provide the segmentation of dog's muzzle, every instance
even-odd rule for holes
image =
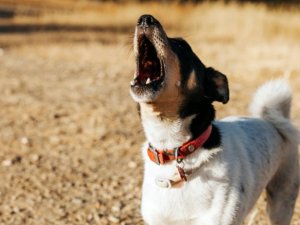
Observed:
[[[135,100],[139,101],[140,100],[150,101],[154,100],[158,93],[164,85],[165,71],[165,66],[163,58],[164,49],[166,48],[167,44],[167,37],[160,23],[153,16],[149,15],[144,15],[139,18],[137,22],[134,40],[134,47],[136,59],[136,69],[133,80],[130,83],[131,93]]]

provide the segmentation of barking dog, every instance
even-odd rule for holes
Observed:
[[[220,121],[215,121],[215,112],[212,102],[217,101],[226,104],[229,99],[229,92],[227,79],[225,75],[210,67],[206,67],[195,54],[187,42],[180,38],[169,38],[160,23],[150,15],[143,15],[138,20],[135,32],[134,43],[134,49],[137,67],[131,86],[131,95],[139,106],[141,119],[147,140],[143,149],[145,164],[142,198],[142,215],[148,225],[241,225],[263,190],[266,189],[267,197],[267,211],[271,225],[289,225],[291,220],[299,187],[298,160],[298,132],[289,119],[291,100],[291,92],[288,84],[283,80],[278,80],[267,83],[258,90],[254,98],[252,105],[253,118],[235,117],[226,118]]]

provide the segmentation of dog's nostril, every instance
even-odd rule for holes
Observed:
[[[147,27],[148,26],[155,25],[157,23],[155,18],[153,16],[149,15],[143,15],[138,19],[137,23],[139,26],[143,26]]]
[[[145,20],[145,24],[151,25],[154,24],[154,20],[152,19],[155,19],[151,16],[147,16],[146,18],[145,16],[144,22]]]

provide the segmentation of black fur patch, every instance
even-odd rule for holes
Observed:
[[[205,74],[207,69],[204,65],[192,50],[188,43],[184,40],[179,38],[172,38],[174,39],[169,39],[171,47],[174,52],[177,56],[180,64],[181,84],[182,91],[185,97],[185,99],[180,107],[179,114],[181,118],[185,118],[192,115],[196,115],[191,124],[190,129],[194,139],[204,132],[206,128],[210,125],[215,118],[215,110],[212,104],[214,100],[213,98],[210,98],[205,95],[205,88],[209,88],[211,86],[205,87],[205,83],[207,79],[204,77],[208,74]],[[220,146],[221,142],[221,136],[220,132],[217,127],[213,126],[211,135],[204,145],[205,148],[210,149],[215,148]],[[196,74],[197,89],[192,90],[188,90],[187,85],[190,75],[193,70]]]
[[[215,126],[213,124],[212,129],[212,131],[210,136],[208,140],[204,143],[203,147],[206,149],[211,149],[215,148],[220,147],[221,143],[221,137],[222,139],[219,129]]]
[[[180,115],[183,119],[184,118],[191,115],[196,115],[196,116],[192,121],[190,126],[190,130],[194,139],[196,138],[204,132],[207,127],[211,124],[215,117],[215,110],[211,103],[207,100],[197,101],[193,101],[195,100],[194,98],[190,98],[185,101],[181,108]],[[209,138],[205,143],[203,146],[204,148],[209,149],[215,148],[220,146],[221,144],[221,135],[219,129],[213,125],[211,134]]]

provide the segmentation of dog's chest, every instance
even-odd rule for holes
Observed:
[[[171,219],[175,221],[178,220],[186,220],[195,217],[197,217],[203,213],[207,213],[207,209],[209,208],[212,201],[213,195],[213,191],[206,185],[201,187],[195,188],[192,184],[188,184],[189,187],[176,188],[168,189],[164,189],[159,187],[153,186],[144,187],[143,200],[144,207],[149,208],[145,210],[157,217]]]
[[[216,181],[208,178],[211,175],[202,172],[202,176],[196,171],[182,187],[178,188],[173,188],[167,189],[156,186],[154,181],[155,175],[146,170],[145,173],[143,191],[142,209],[143,217],[146,219],[153,220],[153,218],[164,224],[176,224],[175,222],[185,221],[202,220],[204,225],[206,221],[211,221],[211,218],[217,214],[223,206],[224,201],[223,199],[225,191],[225,186],[220,185],[220,181]]]

